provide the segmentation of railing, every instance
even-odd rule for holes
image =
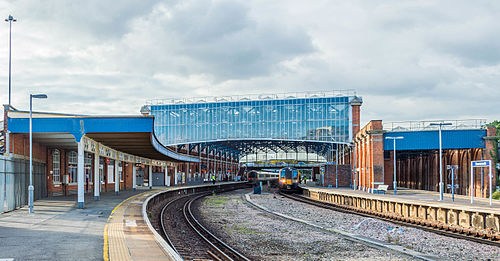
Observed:
[[[233,101],[246,101],[267,100],[290,99],[312,98],[335,97],[356,96],[356,91],[351,89],[345,90],[334,90],[330,91],[308,92],[294,92],[288,93],[266,94],[232,95],[234,96],[212,96],[204,97],[182,98],[177,98],[155,99],[150,100],[146,101],[146,105],[156,105],[179,104],[206,103],[226,102]]]
[[[383,123],[383,129],[387,131],[394,132],[413,131],[417,131],[438,130],[439,126],[437,125],[431,125],[432,123],[436,124],[443,123],[452,125],[442,125],[442,130],[455,130],[478,129],[482,129],[487,124],[486,119],[468,119],[464,120],[445,120],[423,121],[407,121],[393,122]]]
[[[294,163],[274,164],[259,164],[245,163],[241,165],[244,167],[250,168],[255,167],[260,167],[258,168],[265,167],[274,168],[278,167],[282,168],[287,167],[314,167],[321,166],[327,164],[326,162],[320,162],[316,163]]]

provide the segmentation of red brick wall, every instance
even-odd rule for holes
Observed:
[[[351,183],[351,166],[347,164],[343,164],[345,165],[338,165],[337,168],[337,172],[338,186],[341,187],[349,187]],[[330,184],[333,188],[337,185],[335,184],[336,178],[336,170],[335,165],[326,165],[325,172],[325,174],[323,182],[324,186],[329,186]]]
[[[353,135],[354,135],[359,132],[360,128],[360,105],[352,105],[352,113],[353,131]]]
[[[364,189],[374,188],[376,185],[373,183],[382,183],[386,181],[384,180],[383,133],[382,120],[372,120],[355,135],[354,140],[356,148],[356,168],[359,168],[360,175],[356,185]]]

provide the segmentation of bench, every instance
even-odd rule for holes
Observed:
[[[372,191],[374,192],[372,193],[381,193],[385,194],[385,192],[387,192],[389,185],[378,185],[378,187]]]

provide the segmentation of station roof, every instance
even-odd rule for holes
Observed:
[[[225,139],[195,143],[189,143],[190,145],[199,144],[206,147],[216,148],[221,151],[227,151],[235,153],[240,156],[244,156],[256,153],[265,152],[285,153],[302,152],[315,153],[325,156],[329,151],[339,149],[341,145],[349,146],[349,143],[326,141],[312,141],[289,139],[263,139],[245,138],[243,139]]]
[[[396,142],[397,150],[434,150],[439,149],[439,133],[436,129],[431,131],[397,131],[384,133],[384,146],[384,150],[393,150],[393,142],[385,139],[387,137],[403,137],[403,139],[398,139]],[[483,138],[487,136],[486,129],[476,129],[462,130],[442,130],[442,149],[458,149],[481,148],[485,148],[485,142]]]
[[[173,161],[198,162],[200,159],[183,154],[178,153],[162,145],[158,140],[154,133],[154,116],[91,116],[49,113],[33,113],[32,126],[34,141],[44,145],[65,148],[76,148],[78,143],[84,135],[92,139],[118,151],[150,159]],[[29,112],[21,111],[8,111],[8,130],[12,133],[29,133]]]

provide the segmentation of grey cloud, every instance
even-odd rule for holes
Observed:
[[[355,89],[363,98],[362,121],[377,118],[387,121],[444,118],[480,117],[492,120],[500,118],[497,102],[500,98],[499,36],[497,23],[500,4],[493,2],[471,3],[467,1],[340,1],[309,2],[284,0],[270,1],[185,0],[159,1],[96,1],[74,2],[52,1],[36,2],[24,1],[0,2],[19,19],[14,32],[13,82],[15,106],[26,108],[28,92],[46,92],[50,99],[36,104],[37,108],[61,112],[113,114],[118,113],[137,113],[144,100],[155,98],[299,91],[316,91],[336,89]],[[0,63],[1,99],[6,101],[7,62]],[[0,45],[0,61],[7,61],[7,41]],[[6,26],[0,36],[7,40]]]
[[[130,59],[140,64],[140,68],[147,70],[151,73],[173,70],[177,73],[186,74],[208,73],[213,75],[219,82],[233,78],[242,79],[268,74],[277,63],[291,58],[297,55],[306,54],[314,51],[310,38],[306,32],[295,29],[284,28],[280,25],[262,25],[258,24],[248,16],[248,8],[243,3],[215,1],[204,2],[200,7],[197,2],[188,1],[179,6],[158,6],[145,23],[138,21],[124,40],[129,49]],[[142,50],[143,44],[130,43],[129,41],[141,40],[144,34],[145,29],[151,38],[146,40],[149,50]],[[146,62],[141,58],[145,56],[150,57]],[[150,28],[143,28],[147,23]]]

